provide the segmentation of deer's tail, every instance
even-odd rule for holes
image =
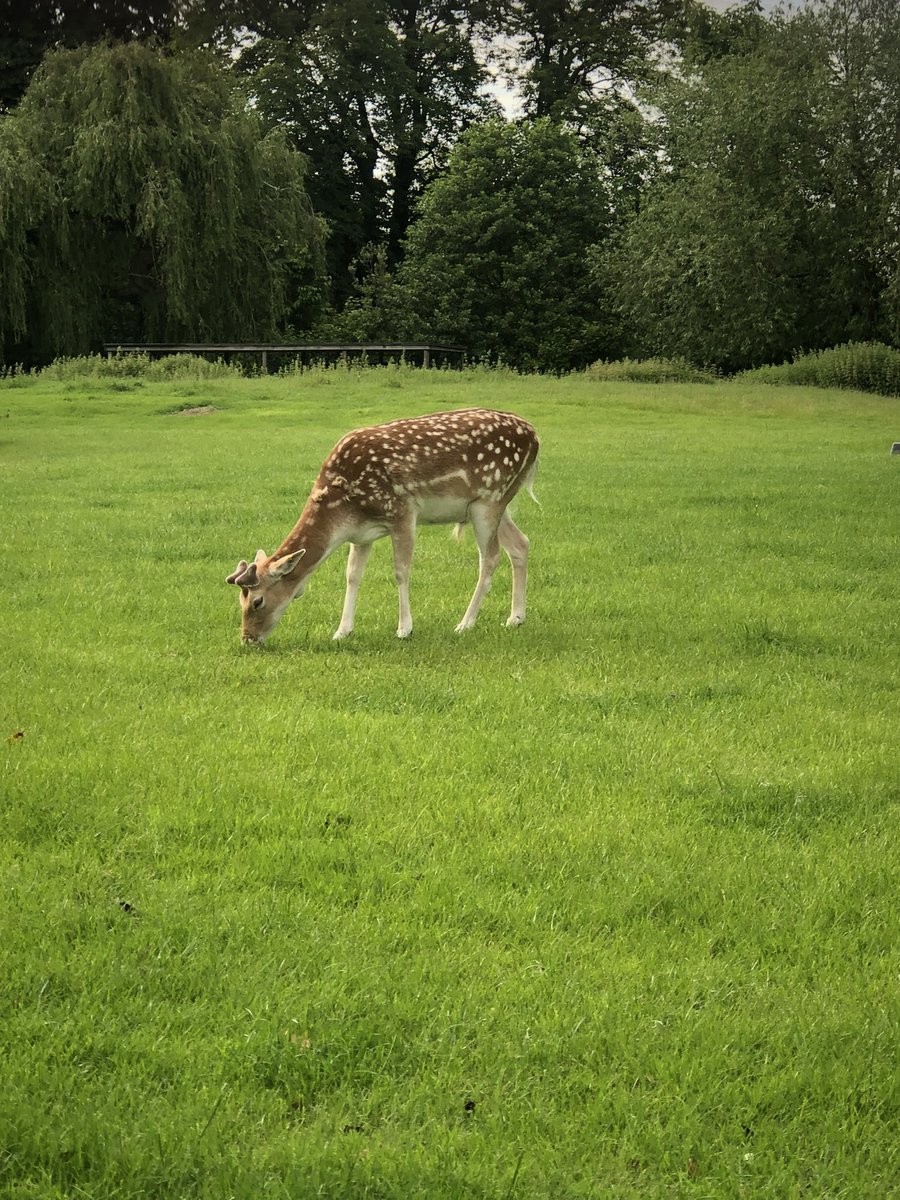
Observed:
[[[522,485],[524,489],[536,505],[540,508],[542,507],[533,490],[538,464],[537,455],[529,468]]]

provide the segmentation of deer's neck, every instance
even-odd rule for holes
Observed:
[[[348,539],[347,500],[336,490],[316,486],[311,494],[296,524],[272,556],[276,559],[303,549],[305,553],[291,578],[302,584],[328,556]]]

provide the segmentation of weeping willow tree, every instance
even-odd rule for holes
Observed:
[[[13,343],[25,337],[31,273],[30,259],[31,255],[30,234],[43,215],[50,195],[50,182],[39,163],[30,155],[15,122],[10,119],[0,119],[0,336],[0,357],[6,344]]]
[[[265,339],[313,319],[319,287],[323,228],[311,209],[304,187],[305,161],[278,133],[265,134],[256,115],[248,111],[229,76],[204,54],[168,55],[139,43],[54,52],[46,58],[16,111],[0,120],[0,336],[6,358],[35,361],[96,348],[101,341]]]

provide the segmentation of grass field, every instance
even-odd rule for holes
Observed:
[[[311,1197],[847,1198],[900,1196],[897,1051],[900,1036],[898,576],[900,404],[870,396],[742,384],[679,387],[383,369],[240,381],[14,380],[0,384],[3,572],[0,978],[0,1195],[14,1200]],[[240,647],[237,596],[223,576],[260,545],[270,552],[293,524],[324,454],[349,427],[472,403],[515,410],[535,424],[543,443],[536,506],[521,496],[515,517],[532,542],[528,623],[506,630],[511,573],[505,560],[474,632],[454,635],[477,573],[472,533],[458,547],[443,529],[422,531],[413,568],[414,638],[399,642],[389,545],[378,545],[362,589],[354,638],[334,644],[343,590],[343,554],[328,560],[262,652]],[[207,415],[172,415],[186,405],[215,405]]]

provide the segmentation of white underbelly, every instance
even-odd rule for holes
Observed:
[[[470,501],[464,497],[442,496],[423,496],[418,498],[415,503],[418,523],[427,524],[452,524],[468,521],[468,508]]]
[[[368,545],[388,535],[390,531],[388,524],[378,522],[370,522],[360,524],[352,528],[341,540],[348,540],[357,545]]]

